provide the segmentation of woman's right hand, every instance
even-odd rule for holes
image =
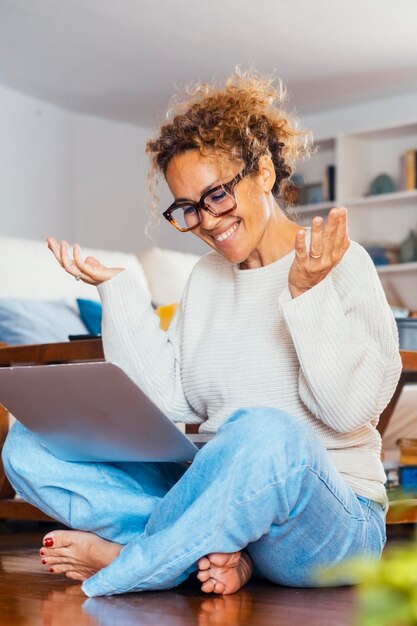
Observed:
[[[90,256],[83,261],[79,244],[74,244],[73,249],[73,258],[71,259],[68,252],[69,243],[64,240],[58,243],[56,239],[52,237],[47,238],[48,247],[53,253],[55,257],[62,267],[71,275],[79,279],[88,284],[96,286],[112,278],[125,268],[107,268],[98,260],[94,257]]]

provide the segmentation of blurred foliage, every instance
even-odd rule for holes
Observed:
[[[381,560],[361,559],[352,560],[320,572],[317,577],[321,584],[340,584],[359,583],[357,588],[358,608],[355,626],[417,626],[417,542],[412,542],[404,545],[387,548],[384,552]]]

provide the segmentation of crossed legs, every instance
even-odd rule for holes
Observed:
[[[327,453],[310,429],[282,411],[266,408],[240,409],[220,428],[216,437],[200,451],[189,469],[173,464],[70,464],[53,457],[20,424],[10,436],[4,450],[4,463],[11,482],[22,496],[69,526],[89,532],[118,546],[109,563],[98,563],[97,571],[83,583],[83,591],[89,596],[106,595],[151,589],[165,589],[178,585],[200,566],[199,576],[208,569],[210,581],[212,568],[207,555],[230,555],[222,558],[236,559],[235,554],[245,549],[245,564],[253,562],[257,573],[277,583],[298,586],[315,586],[314,570],[317,566],[337,563],[347,557],[365,553],[379,556],[384,542],[384,518],[382,507],[365,499],[357,498],[329,460]]]

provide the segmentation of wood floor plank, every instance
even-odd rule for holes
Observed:
[[[238,593],[230,596],[203,595],[196,579],[191,580],[174,590],[131,594],[120,596],[88,599],[81,593],[79,584],[71,582],[67,578],[45,573],[40,563],[38,553],[43,533],[15,533],[0,535],[0,626],[161,626],[167,624],[173,626],[352,626],[354,622],[355,593],[353,588],[317,589],[292,589],[280,587],[263,581],[253,581]]]

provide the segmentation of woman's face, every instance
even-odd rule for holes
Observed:
[[[260,252],[269,245],[269,232],[272,226],[275,203],[271,199],[271,189],[275,179],[271,159],[265,158],[265,167],[260,167],[260,173],[244,177],[236,186],[234,190],[237,206],[233,212],[217,217],[212,216],[206,211],[202,209],[202,223],[191,232],[221,254],[231,262],[237,264],[243,263]],[[198,150],[191,150],[172,158],[167,167],[166,178],[169,187],[175,199],[185,199],[198,202],[204,192],[220,184],[230,182],[242,169],[236,164],[231,163],[220,168],[220,164],[211,158],[202,156]]]

